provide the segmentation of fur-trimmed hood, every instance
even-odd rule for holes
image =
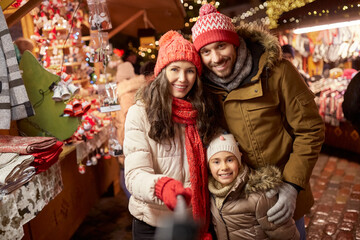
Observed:
[[[250,174],[249,173],[249,178],[247,183],[245,187],[245,191],[246,195],[248,195],[252,193],[261,192],[265,192],[271,189],[277,188],[279,186],[283,183],[282,180],[282,176],[280,171],[277,167],[272,165],[268,165],[257,170],[252,170]]]
[[[281,55],[281,47],[279,42],[278,39],[262,26],[252,23],[248,24],[241,24],[243,25],[237,27],[236,30],[239,36],[240,36],[246,41],[257,42],[261,44],[264,48],[264,49],[268,54],[265,65],[265,67],[271,68],[282,58]]]

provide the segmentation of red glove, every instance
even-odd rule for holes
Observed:
[[[212,235],[210,233],[206,233],[202,236],[202,240],[212,240]]]
[[[175,207],[177,202],[177,195],[183,195],[188,206],[191,200],[192,192],[190,188],[184,188],[182,183],[174,179],[167,177],[163,177],[158,180],[155,186],[155,193],[158,198],[161,199],[164,203],[170,210],[174,210]]]

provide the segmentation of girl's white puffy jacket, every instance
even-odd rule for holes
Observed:
[[[190,176],[185,147],[185,125],[175,124],[175,136],[173,140],[160,144],[149,138],[148,133],[150,129],[150,124],[146,115],[145,108],[141,102],[137,100],[137,103],[129,108],[125,123],[125,135],[123,147],[125,158],[125,178],[126,186],[131,194],[129,202],[129,212],[136,218],[152,226],[162,226],[161,220],[168,215],[172,213],[155,194],[155,184],[161,178],[166,176],[177,180],[183,183],[185,187],[190,187]]]

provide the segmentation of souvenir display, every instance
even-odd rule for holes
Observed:
[[[101,62],[105,61],[105,63],[109,61],[109,55],[111,52],[111,47],[108,40],[108,33],[106,32],[95,31],[90,34],[90,45],[89,43],[90,49],[90,62],[92,63],[97,62]]]
[[[91,30],[108,30],[112,28],[112,23],[111,25],[108,9],[106,4],[106,0],[87,0],[87,2],[89,10],[89,21]]]

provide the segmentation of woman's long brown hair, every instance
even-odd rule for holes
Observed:
[[[136,100],[140,100],[144,103],[147,116],[151,126],[148,136],[157,142],[161,143],[162,141],[171,139],[175,136],[174,123],[172,119],[172,97],[169,90],[169,82],[166,76],[164,68],[158,76],[149,84],[139,90],[136,95]],[[197,77],[196,82],[186,97],[185,100],[189,101],[198,112],[197,119],[197,126],[199,134],[203,141],[204,145],[207,145],[218,132],[220,128],[219,124],[222,117],[222,109],[216,97],[208,91],[203,91],[202,83],[199,77]]]

